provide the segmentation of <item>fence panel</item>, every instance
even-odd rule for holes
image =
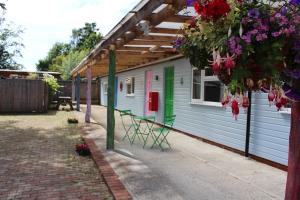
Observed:
[[[25,112],[47,112],[48,108],[48,88],[45,83],[41,80],[37,80],[15,79],[0,79],[0,113]]]

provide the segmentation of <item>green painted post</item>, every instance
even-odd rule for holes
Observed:
[[[115,125],[114,106],[114,100],[115,80],[116,61],[116,57],[115,50],[113,46],[111,46],[109,52],[109,68],[108,87],[108,91],[107,118],[107,149],[110,150],[114,149],[114,141]]]

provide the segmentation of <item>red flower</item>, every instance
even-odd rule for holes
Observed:
[[[207,20],[213,19],[211,20],[216,20],[223,16],[227,15],[230,10],[230,7],[226,0],[213,0],[205,3],[205,5],[202,5],[197,2],[194,3],[194,7],[197,13],[203,18]]]
[[[275,92],[274,91],[270,91],[268,95],[269,105],[271,106],[272,103],[276,97]]]
[[[231,104],[232,109],[232,113],[236,120],[237,120],[237,117],[239,113],[239,107],[238,102],[235,98],[232,102],[232,106]]]
[[[244,96],[242,100],[242,107],[246,109],[247,108],[249,107],[249,101],[248,97],[246,97]]]
[[[215,63],[212,64],[212,68],[215,75],[218,75],[221,69],[220,63],[219,65],[216,61]]]

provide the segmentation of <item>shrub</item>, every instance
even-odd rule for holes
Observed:
[[[78,122],[79,121],[75,118],[69,118],[68,121],[68,123],[73,124],[77,124]]]

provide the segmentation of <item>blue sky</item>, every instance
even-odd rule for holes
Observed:
[[[22,36],[25,47],[22,52],[23,58],[19,58],[19,62],[24,65],[25,70],[35,71],[35,65],[39,59],[46,57],[48,51],[55,42],[68,42],[73,28],[78,28],[83,27],[85,22],[96,22],[102,34],[108,33],[121,19],[129,11],[141,0],[59,0],[8,0],[6,3],[7,6],[6,19],[13,22],[17,25],[22,27],[25,31]]]

